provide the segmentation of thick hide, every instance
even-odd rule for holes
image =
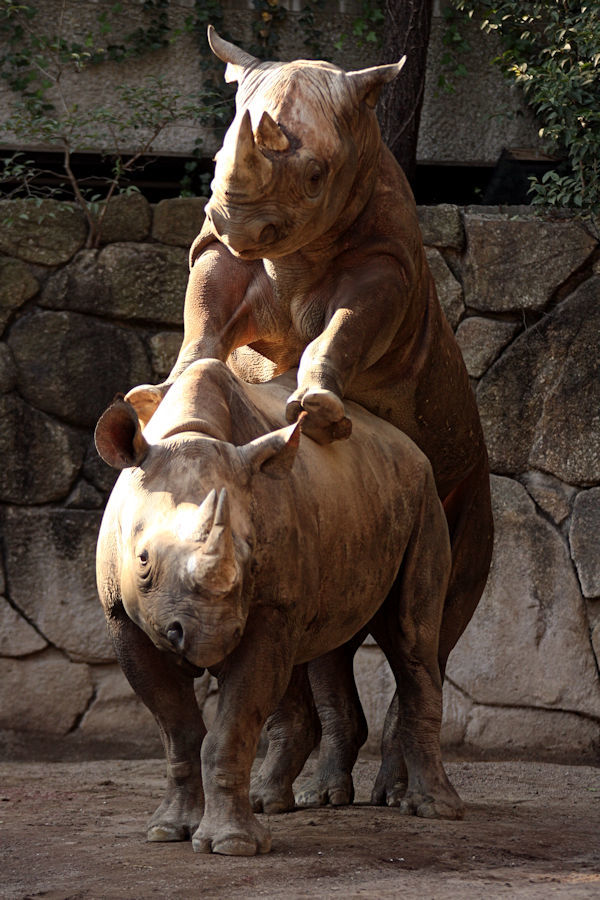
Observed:
[[[298,425],[285,425],[284,408],[294,377],[286,376],[269,384],[245,385],[217,359],[191,364],[178,379],[143,432],[134,405],[119,399],[100,418],[96,431],[97,448],[108,463],[123,470],[107,505],[98,543],[97,567],[98,587],[119,660],[130,683],[158,720],[168,760],[167,795],[149,824],[150,840],[193,839],[195,849],[238,855],[267,851],[270,845],[268,832],[252,813],[249,797],[250,770],[264,723],[303,708],[303,664],[339,646],[365,627],[380,640],[400,686],[389,718],[409,770],[404,812],[459,817],[463,808],[445,775],[440,758],[441,680],[437,658],[439,631],[451,561],[447,525],[428,460],[408,437],[350,402],[353,432],[348,440],[323,446],[301,435]],[[219,703],[215,723],[207,735],[195,701],[191,683],[206,666],[219,680]]]
[[[219,152],[205,226],[192,247],[184,314],[185,334],[179,357],[165,385],[133,390],[148,417],[167,390],[192,361],[206,357],[222,359],[246,382],[261,382],[297,366],[297,378],[285,402],[287,421],[302,419],[302,430],[321,444],[347,438],[353,427],[350,399],[405,432],[429,458],[450,529],[453,561],[444,609],[439,648],[439,667],[444,673],[448,656],[473,614],[484,587],[490,563],[493,533],[487,456],[475,401],[457,344],[441,310],[425,256],[413,197],[402,171],[381,140],[374,109],[381,86],[399,75],[403,62],[348,73],[331,64],[317,61],[261,62],[208,29],[214,53],[227,64],[225,77],[238,83],[235,116]],[[310,666],[310,683],[322,725],[321,762],[308,803],[347,802],[352,798],[350,770],[364,736],[364,722],[352,680],[352,651],[349,647]],[[404,762],[398,754],[390,763],[386,785],[377,787],[374,798],[397,796],[396,782],[405,782]],[[284,741],[282,723],[277,741],[283,759],[292,767],[296,737],[291,726]],[[272,758],[268,806],[272,805],[283,767]],[[387,757],[397,742],[385,739]]]

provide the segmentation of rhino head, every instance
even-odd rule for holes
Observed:
[[[125,469],[114,490],[117,514],[112,520],[115,533],[110,543],[117,551],[121,599],[128,616],[144,631],[158,648],[172,653],[196,667],[208,667],[221,661],[238,645],[244,631],[252,588],[251,565],[255,542],[251,517],[250,483],[257,472],[280,477],[292,467],[300,436],[299,426],[281,429],[240,447],[206,436],[173,429],[169,436],[150,445],[144,436],[133,405],[121,399],[114,402],[98,421],[95,436],[98,452],[111,467]],[[102,560],[98,558],[98,573],[102,572]]]
[[[374,108],[381,86],[396,77],[404,63],[404,58],[397,63],[347,73],[333,64],[319,61],[262,62],[222,38],[209,26],[209,42],[215,55],[227,64],[225,79],[238,82],[235,117],[217,154],[212,197],[205,211],[216,233],[235,255],[247,259],[283,257],[312,243],[336,226],[340,231],[347,227],[366,203],[373,187],[381,141]]]

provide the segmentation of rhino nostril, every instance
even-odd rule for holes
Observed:
[[[167,639],[173,647],[179,650],[183,649],[184,639],[184,629],[180,622],[174,621],[167,627],[166,634]]]

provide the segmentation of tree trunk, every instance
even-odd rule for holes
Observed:
[[[409,180],[413,185],[416,172],[416,152],[420,117],[424,93],[426,62],[432,14],[433,0],[385,0],[384,7],[385,18],[383,47],[381,59],[382,63],[391,63],[406,54],[407,61],[399,76],[383,89],[377,110],[383,138],[404,170]]]

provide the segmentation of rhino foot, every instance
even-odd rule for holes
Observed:
[[[324,777],[317,774],[305,782],[301,789],[296,792],[296,803],[298,807],[313,808],[329,805],[334,806],[352,805],[354,798],[354,788],[352,776],[348,774],[339,774],[335,776]]]
[[[400,805],[405,796],[407,788],[407,779],[399,779],[389,787],[384,781],[378,778],[371,794],[371,804],[381,806],[386,805],[395,807]]]
[[[349,438],[352,432],[352,422],[344,415],[344,406],[342,400],[331,391],[321,388],[312,388],[304,392],[297,391],[289,397],[286,408],[286,417],[289,422],[295,422],[302,414],[301,427],[303,432],[320,444],[325,444]]]
[[[194,851],[201,853],[212,853],[235,856],[251,856],[269,852],[271,848],[271,833],[253,817],[247,825],[242,826],[234,822],[224,823],[216,827],[211,827],[210,822],[203,821],[193,836],[192,843]]]
[[[426,778],[422,772],[420,777],[415,779],[417,784],[421,783],[421,791],[408,787],[409,779],[403,761],[395,759],[391,764],[389,760],[381,766],[371,796],[371,804],[398,808],[402,815],[414,815],[425,818],[462,819],[464,815],[464,805],[442,769]]]
[[[153,842],[188,841],[200,825],[203,814],[203,803],[194,796],[175,792],[167,795],[148,823],[147,840]]]
[[[193,831],[193,827],[167,822],[161,822],[148,828],[147,835],[147,841],[152,842],[186,841],[189,840]]]
[[[416,791],[407,791],[403,797],[393,802],[388,801],[387,806],[397,806],[401,815],[414,815],[425,818],[436,818],[452,820],[459,820],[464,818],[465,808],[461,800],[451,787],[450,791],[438,796],[434,796]]]
[[[265,813],[270,815],[283,813],[294,809],[295,805],[295,801],[293,792],[290,786],[283,786],[279,784],[270,783],[257,777],[251,784],[250,795],[250,801],[252,809],[256,813]]]

